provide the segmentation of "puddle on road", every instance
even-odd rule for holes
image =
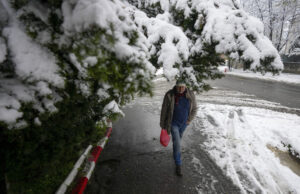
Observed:
[[[271,146],[272,145],[267,145],[267,148],[271,150],[274,154],[275,152],[275,156],[279,158],[281,164],[286,166],[290,168],[293,172],[299,176],[300,176],[300,163],[298,162],[290,156],[288,152],[284,152],[276,148]]]

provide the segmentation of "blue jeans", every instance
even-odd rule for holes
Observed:
[[[188,125],[185,124],[180,127],[176,125],[172,124],[171,130],[173,146],[173,155],[175,162],[176,165],[180,165],[182,164],[181,160],[180,143],[183,133]]]

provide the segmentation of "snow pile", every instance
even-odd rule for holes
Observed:
[[[300,192],[300,188],[299,184],[300,180],[299,176],[289,168],[281,164],[279,159],[275,155],[267,146],[275,147],[285,152],[288,148],[283,145],[290,145],[296,152],[300,153],[300,146],[298,141],[300,137],[300,117],[296,115],[276,112],[269,110],[256,108],[238,107],[222,105],[205,104],[201,104],[199,108],[198,115],[204,123],[203,131],[208,137],[206,142],[204,142],[204,147],[215,161],[244,193],[296,193]]]

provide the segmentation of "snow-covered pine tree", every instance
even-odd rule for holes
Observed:
[[[233,59],[242,59],[253,71],[271,71],[276,73],[282,69],[282,63],[276,50],[264,35],[262,23],[242,10],[235,0],[125,0],[1,0],[0,7],[0,49],[0,117],[1,135],[8,151],[4,153],[7,162],[5,172],[12,192],[52,193],[65,177],[83,146],[100,136],[105,125],[105,119],[120,114],[117,107],[107,111],[106,104],[122,105],[132,99],[135,94],[151,94],[151,82],[156,68],[163,67],[165,77],[171,80],[181,76],[193,89],[200,91],[209,87],[202,81],[221,77],[216,68],[224,61],[219,55],[224,54]],[[31,184],[25,183],[30,178]]]
[[[247,68],[264,73],[270,71],[277,74],[283,67],[280,57],[270,41],[267,37],[263,35],[263,24],[258,19],[251,16],[241,9],[237,1],[233,0],[227,0],[223,1],[213,0],[206,1],[200,0],[167,1],[159,0],[142,0],[138,1],[130,0],[129,2],[137,8],[137,11],[131,11],[137,24],[151,43],[150,53],[152,56],[152,62],[157,62],[156,67],[163,66],[165,75],[169,79],[180,76],[185,78],[188,84],[196,90],[200,90],[208,87],[203,81],[210,78],[214,79],[221,76],[216,70],[217,66],[224,62],[220,55],[225,53],[230,59],[237,60],[241,60],[245,63]]]
[[[69,172],[81,151],[90,143],[98,140],[105,128],[106,118],[114,117],[119,114],[116,107],[108,111],[106,105],[113,103],[121,105],[129,101],[136,93],[145,94],[151,94],[151,79],[155,68],[147,60],[148,54],[146,39],[141,34],[127,12],[124,9],[125,5],[121,2],[101,1],[21,1],[1,1],[1,13],[5,13],[5,17],[1,22],[1,48],[3,48],[1,61],[0,88],[0,115],[1,125],[4,129],[4,141],[7,147],[6,157],[6,176],[11,186],[11,192],[53,193]],[[26,180],[31,180],[31,184],[26,183]]]

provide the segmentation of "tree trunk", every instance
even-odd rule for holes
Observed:
[[[297,25],[297,21],[296,21],[298,13],[297,11],[298,9],[298,5],[296,1],[295,9],[293,11],[292,17],[289,21],[290,23],[288,31],[287,37],[285,41],[283,46],[285,46],[286,44],[285,54],[287,54],[291,51],[288,50],[290,50],[289,45],[287,45],[290,40],[291,42],[293,38],[292,36],[292,32],[295,26],[293,25]],[[299,22],[300,24],[300,21]]]
[[[274,20],[273,16],[274,18],[273,13],[272,0],[270,0],[268,1],[269,17],[269,31],[270,29],[269,35],[269,39],[273,42],[274,42],[273,39],[273,20]]]
[[[278,51],[280,51],[282,47],[281,44],[283,34],[284,22],[285,24],[286,10],[287,6],[285,5],[284,5],[282,18],[281,21],[281,25],[279,37],[279,40],[276,48],[277,48]]]
[[[258,0],[255,0],[255,2],[258,8],[259,12],[260,18],[262,21],[263,23],[264,21],[264,19],[263,12],[260,5],[259,6]]]

